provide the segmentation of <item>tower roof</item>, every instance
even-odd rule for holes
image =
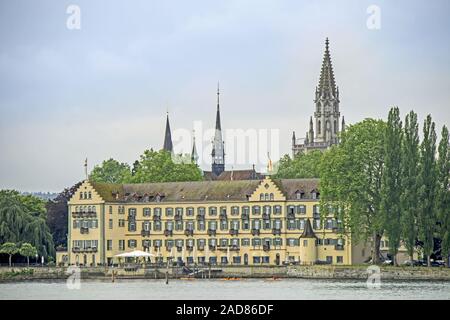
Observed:
[[[303,233],[302,234],[300,237],[301,238],[317,238],[312,228],[311,224],[310,219],[306,219]]]
[[[325,50],[323,60],[319,82],[318,89],[320,96],[327,95],[336,96],[336,86],[331,58],[329,50],[329,41],[327,37],[326,39],[325,46]]]
[[[167,112],[166,124],[164,141],[163,150],[170,152],[173,152],[173,146],[171,136],[171,132],[168,113]]]

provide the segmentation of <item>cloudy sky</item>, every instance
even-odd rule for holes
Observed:
[[[341,99],[341,112],[350,124],[368,117],[385,118],[390,106],[398,104],[403,114],[413,108],[421,118],[431,112],[439,131],[443,124],[450,124],[450,59],[449,23],[450,1],[380,1],[376,0],[316,1],[223,0],[213,1],[110,1],[75,0],[69,1],[11,1],[0,2],[0,188],[14,188],[25,191],[58,191],[82,179],[84,158],[88,157],[90,167],[110,157],[132,164],[146,148],[162,148],[165,114],[169,110],[173,130],[191,132],[195,121],[200,121],[204,130],[214,125],[217,81],[221,83],[222,128],[233,129],[274,130],[279,155],[290,153],[291,134],[294,129],[300,137],[307,129],[308,120],[313,111],[314,88],[317,84],[326,36],[330,38],[330,48]],[[71,4],[80,7],[80,29],[67,29],[67,9]],[[367,21],[371,14],[366,11],[372,4],[380,8],[380,29],[368,28]],[[252,162],[237,164],[230,160],[226,167],[250,167]],[[200,139],[208,153],[209,135],[204,132]]]

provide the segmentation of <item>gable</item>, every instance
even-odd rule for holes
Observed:
[[[79,205],[93,203],[102,203],[106,202],[104,200],[89,181],[85,180],[76,191],[69,201],[68,204],[73,205]]]
[[[266,176],[261,182],[249,198],[249,202],[256,201],[266,201],[266,199],[270,201],[285,201],[286,197],[283,193],[270,177]]]

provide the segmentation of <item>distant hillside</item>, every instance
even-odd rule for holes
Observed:
[[[57,197],[58,193],[42,192],[22,192],[23,195],[32,195],[36,197],[40,198],[47,201],[48,200],[52,200]]]

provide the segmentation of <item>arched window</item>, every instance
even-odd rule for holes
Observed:
[[[318,134],[321,134],[321,122],[319,119],[318,124],[318,129],[317,127]]]
[[[89,190],[88,195],[88,199],[91,199],[92,198],[92,194]]]
[[[93,211],[91,209],[91,206],[88,206],[87,211],[89,212]]]
[[[94,212],[96,212],[96,207],[94,206],[92,206],[92,212],[96,213]]]
[[[87,199],[87,192],[84,192],[84,199]]]
[[[270,193],[270,200],[274,200],[274,194],[272,193]]]
[[[260,195],[260,199],[261,201],[264,200],[264,195],[262,192]]]
[[[269,195],[267,192],[265,195],[265,200],[269,200]]]

